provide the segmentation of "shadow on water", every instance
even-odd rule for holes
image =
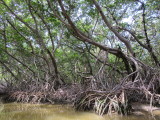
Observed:
[[[70,105],[56,105],[38,104],[26,104],[16,103],[12,103],[2,104],[1,102],[0,107],[0,120],[159,120],[158,116],[155,116],[155,119],[153,118],[149,115],[138,115],[122,116],[124,117],[117,115],[109,115],[99,116],[91,112],[78,112],[73,109]]]

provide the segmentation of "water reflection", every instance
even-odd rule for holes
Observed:
[[[42,104],[44,105],[38,104],[24,104],[14,103],[11,103],[7,104],[0,104],[0,120],[155,120],[150,116],[149,115],[143,116],[123,116],[125,117],[114,115],[109,116],[107,115],[103,116],[99,116],[93,113],[89,112],[78,112],[74,110],[71,106],[67,105],[50,105]],[[160,118],[155,118],[158,120],[160,119]]]

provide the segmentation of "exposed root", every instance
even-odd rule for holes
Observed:
[[[160,105],[160,85],[159,87],[160,81],[160,73],[154,69],[148,70],[150,72],[146,73],[146,76],[143,75],[142,70],[141,72],[140,69],[136,71],[136,78],[132,83],[129,76],[135,73],[135,72],[125,77],[121,82],[111,89],[109,90],[102,90],[100,91],[91,89],[93,90],[84,91],[76,97],[75,104],[76,109],[81,110],[94,110],[97,114],[102,115],[106,113],[109,113],[116,112],[120,114],[126,115],[130,113],[132,109],[131,103],[134,102],[143,102],[150,104],[150,106],[155,105]]]
[[[63,86],[57,90],[53,92],[54,91],[50,92],[47,90],[46,92],[42,91],[34,92],[36,91],[31,92],[25,91],[16,91],[10,92],[8,98],[7,96],[6,101],[14,101],[26,103],[45,103],[47,102],[52,104],[59,103],[70,103],[74,101],[75,99],[76,94],[81,91],[81,88],[79,84],[73,84],[68,86]]]
[[[131,110],[131,108],[129,108],[127,97],[125,95],[124,90],[118,90],[120,91],[113,92],[109,91],[111,92],[93,91],[86,91],[85,93],[81,93],[75,102],[75,107],[79,110],[89,110],[93,109],[97,114],[102,115],[106,113],[108,113],[117,112],[121,114],[125,114]]]

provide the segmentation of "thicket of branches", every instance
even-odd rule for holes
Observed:
[[[138,91],[139,95],[146,98],[149,96],[152,104],[153,99],[158,102],[158,95],[160,91],[159,85],[160,47],[160,20],[159,16],[160,12],[160,5],[158,0],[113,0],[115,1],[107,0],[36,0],[1,0],[0,4],[0,78],[1,82],[6,82],[10,91],[27,91],[31,92],[42,91],[54,91],[66,84],[80,83],[87,91],[80,92],[86,93],[86,96],[82,95],[76,101],[84,99],[84,103],[79,106],[87,105],[93,107],[98,104],[101,109],[97,107],[98,114],[102,114],[112,108],[112,102],[108,103],[108,101],[114,101],[120,97],[126,99],[124,96],[134,96],[129,94],[134,91]],[[97,91],[93,94],[90,94],[94,91]],[[121,94],[126,94],[121,97]],[[122,99],[120,101],[124,104]],[[87,101],[85,105],[85,100]]]

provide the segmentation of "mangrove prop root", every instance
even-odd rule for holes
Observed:
[[[143,102],[150,104],[150,106],[155,105],[159,105],[160,103],[160,91],[159,93],[160,85],[160,73],[153,70],[154,71],[150,71],[149,75],[146,75],[146,78],[142,77],[142,73],[137,74],[136,80],[133,81],[129,80],[129,76],[128,76],[125,78],[118,84],[113,88],[109,90],[94,90],[96,89],[89,90],[82,92],[79,94],[77,96],[74,103],[75,108],[79,110],[94,110],[97,114],[102,115],[106,113],[109,113],[116,112],[120,114],[126,115],[130,113],[132,110],[131,102]],[[150,76],[149,78],[147,77]]]

